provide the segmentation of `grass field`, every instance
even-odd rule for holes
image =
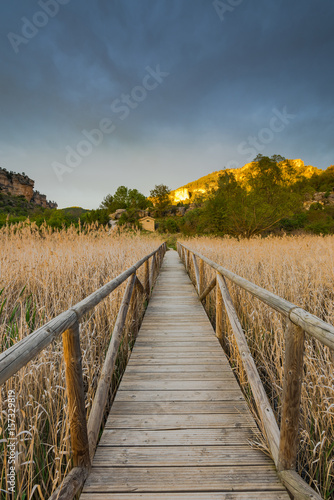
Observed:
[[[257,238],[239,241],[235,239],[194,238],[183,241],[186,245],[241,276],[305,309],[334,325],[334,236],[299,236],[297,237],[281,237]],[[334,498],[334,412],[333,353],[317,341],[307,338],[305,352],[300,427],[300,451],[298,459],[299,473],[309,482],[327,499]],[[243,326],[260,374],[279,422],[282,399],[285,318],[228,281],[229,288]],[[235,368],[249,401],[253,403],[230,327],[228,325],[227,348],[231,363]],[[206,304],[209,314],[213,319],[215,295],[212,291]],[[208,279],[212,272],[206,265]]]
[[[154,235],[143,237],[137,234],[127,235],[108,234],[106,229],[93,227],[77,230],[73,228],[55,232],[45,227],[40,230],[33,224],[14,226],[0,229],[1,294],[0,299],[0,338],[1,352],[106,283],[159,246],[161,240]],[[17,438],[15,466],[16,470],[16,499],[47,498],[58,485],[61,479],[71,466],[70,451],[69,423],[65,393],[65,378],[61,338],[51,345],[7,382],[1,389],[0,445],[1,449],[1,490],[6,488],[5,476],[7,467],[7,443],[3,441],[8,437],[8,396],[11,390],[15,390],[16,408],[16,433]],[[99,305],[94,312],[86,315],[80,327],[87,414],[90,410],[105,353],[109,342],[111,332],[124,290],[124,283]],[[112,389],[117,386],[117,382],[127,356],[128,346],[123,342]],[[7,498],[3,490],[0,497]]]

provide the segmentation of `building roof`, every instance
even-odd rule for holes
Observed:
[[[154,221],[156,220],[152,217],[150,216],[146,216],[141,218],[140,217],[139,222],[145,220],[149,219],[153,221]]]

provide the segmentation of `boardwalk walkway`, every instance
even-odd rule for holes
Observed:
[[[82,500],[262,500],[289,500],[289,496],[279,481],[272,461],[263,452],[250,446],[249,442],[256,440],[257,428],[206,314],[176,252],[168,251],[166,256],[127,368],[121,383],[93,462],[93,467],[81,496]]]

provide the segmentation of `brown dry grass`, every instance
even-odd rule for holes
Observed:
[[[89,227],[52,232],[48,227],[42,227],[40,231],[34,224],[22,224],[0,229],[0,247],[1,285],[2,293],[0,297],[0,341],[1,351],[21,339],[58,314],[67,309],[106,283],[156,248],[161,242],[158,236],[143,237],[138,234],[111,234],[104,228]],[[23,368],[2,387],[1,394],[0,440],[1,452],[1,498],[5,498],[7,460],[6,453],[8,390],[15,389],[16,401],[16,433],[17,437],[16,472],[16,499],[47,498],[70,467],[70,448],[69,425],[65,392],[65,382],[61,340],[59,339]],[[102,364],[124,289],[124,284],[98,305],[94,313],[87,314],[80,326],[87,414],[90,410]],[[121,355],[113,385],[114,390],[122,368]],[[129,349],[125,340],[121,348],[124,360]],[[128,325],[128,334],[132,328]]]
[[[186,245],[250,281],[294,303],[330,323],[334,325],[334,236],[300,236],[296,237],[270,237],[265,239],[257,238],[239,241],[229,238],[193,238],[183,241]],[[334,431],[334,417],[333,353],[318,342],[308,338],[306,342],[300,425],[300,450],[298,460],[298,468],[303,477],[308,481],[327,499],[334,497],[333,465]],[[279,422],[282,397],[285,318],[234,285],[228,283],[230,290],[260,374]],[[253,404],[230,327],[227,326],[227,349],[231,363],[234,367],[249,399]],[[209,313],[213,318],[215,294],[211,292],[206,305]],[[205,266],[208,280],[212,270]]]

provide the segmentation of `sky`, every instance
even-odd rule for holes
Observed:
[[[213,171],[241,167],[259,154],[269,156],[276,154],[324,169],[334,163],[334,29],[334,2],[329,0],[189,0],[15,0],[0,3],[0,166],[16,172],[24,172],[35,180],[35,188],[62,207],[73,206],[97,208],[105,196],[123,185],[148,195],[154,185],[163,183],[174,189]]]

